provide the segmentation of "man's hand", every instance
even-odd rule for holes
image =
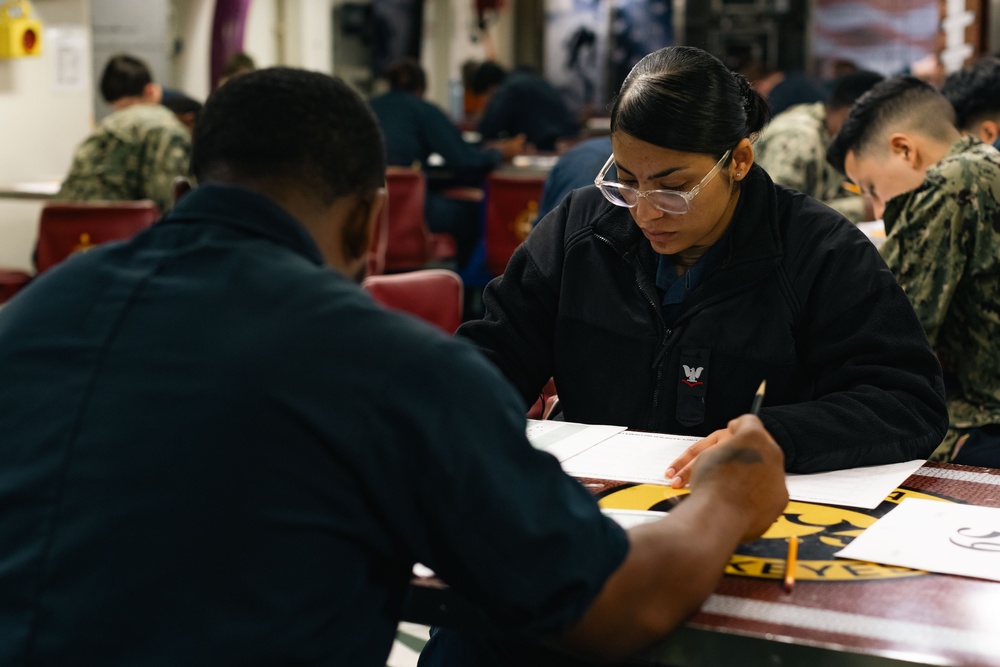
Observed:
[[[560,640],[560,644],[589,659],[620,660],[655,641],[678,626],[717,588],[727,563],[738,544],[761,536],[787,506],[783,452],[756,417],[749,414],[732,421],[712,445],[705,444],[692,467],[691,480],[692,491],[687,500],[660,520],[635,526],[628,530],[630,548],[625,560],[609,579],[583,618]]]
[[[491,142],[490,146],[495,148],[500,151],[505,161],[510,161],[514,157],[525,153],[526,149],[526,134],[518,134],[516,136],[501,140]]]
[[[713,434],[729,433],[712,447],[706,447],[693,463],[690,481],[694,493],[714,493],[716,501],[730,504],[748,517],[748,525],[740,541],[747,542],[760,537],[780,514],[789,502],[785,482],[784,459],[783,452],[756,416],[745,415],[730,422],[727,429]]]

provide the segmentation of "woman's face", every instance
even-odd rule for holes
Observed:
[[[654,207],[644,198],[640,197],[636,206],[629,209],[634,220],[657,253],[672,255],[693,248],[710,246],[721,237],[730,221],[740,189],[733,180],[735,160],[706,183],[690,203],[690,210],[682,214],[665,213]],[[718,157],[706,154],[681,152],[648,143],[623,132],[616,132],[611,138],[619,182],[643,192],[648,190],[661,189],[690,191],[715,167]]]

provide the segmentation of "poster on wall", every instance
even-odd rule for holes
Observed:
[[[46,35],[49,49],[52,54],[53,70],[52,89],[54,93],[85,93],[91,90],[87,71],[90,64],[88,48],[88,37],[86,29],[82,26],[64,25],[53,25],[48,27]]]
[[[612,4],[611,14],[610,59],[610,93],[615,94],[634,65],[647,54],[674,43],[672,4],[669,0],[615,0]]]
[[[563,95],[571,109],[577,112],[599,111],[606,103],[609,34],[610,0],[547,0],[545,6],[544,75]]]
[[[890,76],[896,74],[935,53],[939,22],[939,0],[815,0],[812,41],[816,69],[821,76],[828,76],[834,71],[839,61],[846,61]]]

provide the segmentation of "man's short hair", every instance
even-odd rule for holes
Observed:
[[[384,75],[393,91],[416,93],[426,89],[426,76],[421,64],[414,59],[408,57],[399,59],[388,66]]]
[[[143,95],[146,86],[152,82],[152,78],[149,68],[142,60],[126,54],[120,54],[111,58],[105,66],[100,83],[100,91],[103,98],[109,104],[126,97],[134,97]]]
[[[947,100],[931,85],[913,76],[899,76],[879,83],[857,100],[840,130],[829,146],[827,152],[827,162],[843,173],[847,153],[852,151],[856,154],[863,154],[874,146],[888,133],[898,131],[912,131],[940,141],[949,141],[954,130],[954,112]]]
[[[472,78],[472,91],[476,94],[483,94],[493,87],[498,86],[503,82],[506,77],[506,71],[494,62],[486,61],[479,66]]]
[[[869,71],[857,71],[840,77],[834,80],[827,106],[831,109],[841,109],[851,107],[865,93],[877,84],[884,80],[883,75]]]
[[[256,64],[252,57],[248,54],[244,52],[237,52],[230,55],[225,62],[222,74],[225,77],[231,77],[235,75],[246,73],[257,69]]]
[[[292,187],[313,196],[326,205],[345,195],[378,189],[384,184],[385,164],[383,142],[377,121],[365,101],[343,81],[324,74],[289,68],[268,68],[240,75],[218,89],[205,104],[193,133],[192,172],[202,182],[212,181],[213,177],[249,179],[258,183]]]
[[[978,61],[968,68],[953,73],[946,78],[941,91],[954,108],[957,129],[971,133],[983,120],[997,120],[1000,115],[1000,58],[988,57]]]

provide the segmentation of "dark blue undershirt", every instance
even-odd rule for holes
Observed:
[[[655,283],[661,295],[661,310],[665,325],[672,327],[684,309],[684,303],[688,297],[718,265],[728,241],[729,232],[732,227],[731,223],[722,237],[717,241],[681,276],[677,275],[676,266],[671,255],[661,254],[657,256]]]

